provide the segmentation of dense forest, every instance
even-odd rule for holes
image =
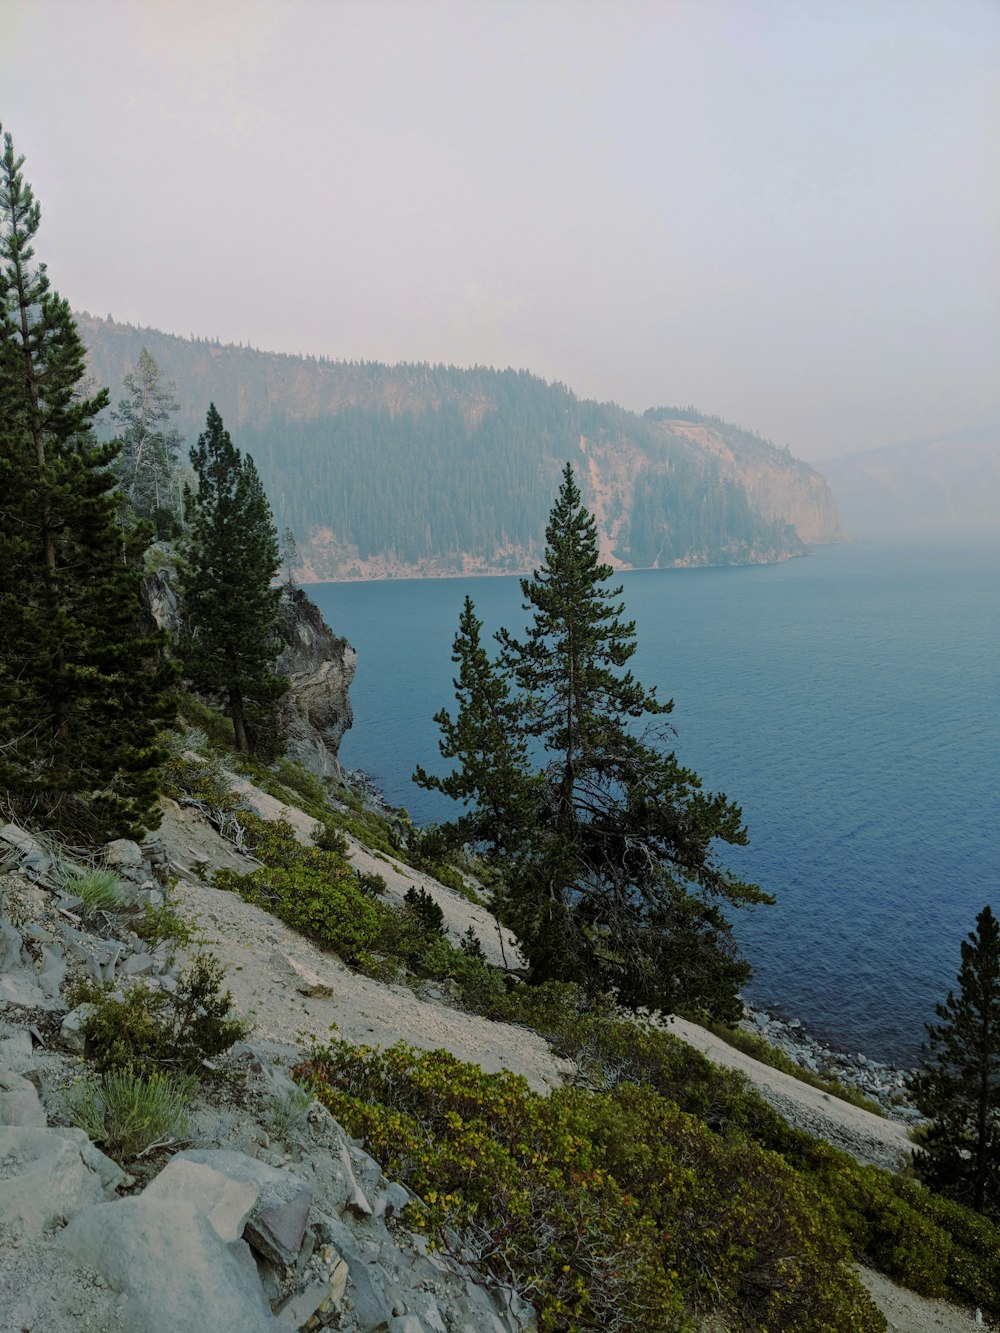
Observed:
[[[572,460],[585,498],[597,518],[604,557],[623,567],[766,563],[804,554],[809,543],[838,537],[834,504],[819,474],[759,437],[691,409],[657,408],[639,416],[610,403],[586,401],[523,370],[333,361],[268,353],[126,326],[84,315],[79,318],[92,373],[116,398],[125,376],[147,346],[165,378],[177,385],[177,426],[193,439],[209,401],[216,403],[244,451],[254,457],[280,527],[292,529],[298,542],[303,575],[316,578],[527,570],[537,562],[548,503],[563,465]]]

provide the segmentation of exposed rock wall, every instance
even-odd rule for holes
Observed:
[[[348,692],[356,666],[356,652],[347,640],[338,636],[326,625],[318,608],[300,588],[284,588],[278,628],[282,645],[276,668],[291,684],[281,706],[281,722],[287,736],[286,753],[310,771],[322,777],[339,775],[338,751],[343,735],[352,726],[353,716]],[[178,588],[178,559],[176,549],[166,543],[156,543],[147,554],[148,567],[143,587],[143,601],[152,623],[176,637],[181,630],[182,612]]]
[[[278,659],[277,670],[290,680],[290,688],[283,705],[282,719],[287,735],[287,753],[306,768],[320,776],[336,775],[340,772],[337,760],[341,739],[352,724],[353,716],[348,692],[356,667],[356,652],[346,639],[336,636],[325,623],[318,608],[300,588],[286,589],[282,600],[280,630],[284,645]]]

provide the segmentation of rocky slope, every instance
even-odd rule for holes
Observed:
[[[318,1104],[303,1105],[284,1073],[312,1034],[323,1037],[332,1021],[353,1041],[443,1046],[461,1058],[522,1073],[541,1091],[572,1071],[532,1032],[488,1022],[451,1007],[448,995],[381,986],[356,976],[264,912],[204,883],[206,868],[248,863],[197,811],[166,803],[163,826],[144,848],[118,842],[103,852],[124,886],[122,910],[87,918],[65,892],[52,851],[9,824],[0,833],[0,1333],[105,1333],[203,1333],[207,1329],[338,1329],[348,1333],[512,1333],[534,1327],[533,1313],[508,1287],[485,1283],[474,1267],[431,1250],[400,1216],[413,1195],[392,1181]],[[178,964],[147,950],[128,924],[144,902],[158,903],[166,875],[179,875],[176,902],[227,965],[227,980],[255,1027],[250,1037],[223,1059],[229,1081],[198,1099],[185,1143],[163,1144],[124,1172],[66,1123],[65,1093],[80,1067],[81,1026],[64,1001],[67,980],[82,974],[164,988],[176,984]],[[899,1126],[833,1100],[745,1057],[738,1057],[749,1078],[782,1098],[782,1111],[849,1147],[862,1160],[884,1161],[906,1147]],[[516,948],[475,905],[423,875],[353,845],[356,868],[377,865],[394,897],[414,883],[434,894],[456,939],[472,923],[491,950],[512,957]],[[891,1328],[918,1332],[972,1328],[972,1315],[938,1301],[928,1303],[873,1274],[865,1277]],[[307,839],[309,817],[244,783],[242,796],[266,817],[284,816]],[[677,1025],[680,1034],[724,1061],[735,1055],[698,1029]]]

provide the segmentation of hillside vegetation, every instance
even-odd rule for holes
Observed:
[[[765,563],[802,555],[809,544],[839,537],[835,505],[823,479],[812,469],[752,433],[688,409],[656,408],[640,416],[609,403],[588,402],[523,370],[347,362],[283,355],[177,337],[82,315],[78,318],[92,373],[116,402],[125,376],[147,346],[182,405],[175,422],[192,440],[213,401],[256,463],[280,528],[291,527],[298,541],[303,577],[321,579],[529,571],[538,560],[548,503],[566,459],[573,460],[586,502],[598,520],[603,556],[617,567],[661,567]]]

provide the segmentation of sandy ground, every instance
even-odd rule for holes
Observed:
[[[769,1103],[792,1124],[845,1150],[864,1163],[894,1169],[903,1164],[912,1147],[904,1126],[842,1101],[791,1076],[761,1063],[728,1045],[709,1031],[683,1019],[675,1017],[668,1020],[668,1029],[698,1049],[717,1065],[738,1070],[749,1078]]]
[[[221,840],[201,814],[167,801],[159,836],[181,876],[176,895],[180,910],[203,926],[206,942],[224,963],[237,1010],[252,1017],[255,1039],[290,1057],[313,1039],[326,1040],[334,1024],[339,1035],[352,1042],[383,1046],[402,1040],[424,1049],[442,1048],[491,1072],[507,1069],[520,1074],[539,1092],[559,1085],[572,1066],[554,1057],[540,1037],[522,1028],[494,1023],[434,1001],[421,1001],[408,988],[377,983],[355,973],[260,909],[200,881],[193,869],[199,862],[248,870],[252,864]],[[697,1026],[675,1017],[669,1021],[670,1030],[719,1065],[743,1072],[780,1113],[796,1125],[847,1150],[859,1159],[883,1166],[897,1166],[910,1147],[904,1127],[845,1103],[748,1057]],[[515,966],[520,962],[510,933],[500,935],[491,914],[410,868],[352,843],[351,858],[357,869],[382,874],[390,897],[399,900],[413,883],[425,888],[443,907],[450,934],[459,938],[471,924],[494,962]],[[891,1333],[965,1333],[990,1326],[976,1323],[974,1313],[900,1288],[878,1273],[862,1268],[859,1274],[886,1318]],[[331,998],[308,998],[297,993],[280,958],[281,953],[309,966],[331,989]],[[312,819],[247,786],[243,793],[266,818],[287,817],[306,842],[313,827]]]

